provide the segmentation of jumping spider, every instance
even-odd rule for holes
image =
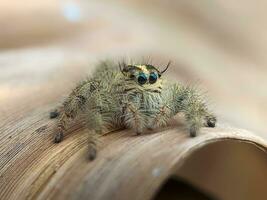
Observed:
[[[152,129],[166,125],[168,120],[180,112],[184,113],[185,118],[190,136],[195,137],[202,126],[211,127],[215,127],[216,122],[216,118],[208,109],[201,95],[194,88],[176,83],[171,84],[162,78],[162,74],[168,69],[170,62],[162,72],[151,64],[135,64],[129,65],[124,63],[116,64],[114,62],[106,61],[100,63],[93,75],[82,82],[76,87],[58,110],[50,113],[51,118],[59,117],[58,124],[58,129],[54,139],[55,143],[61,142],[68,125],[69,121],[79,116],[83,116],[86,125],[90,130],[88,133],[88,140],[89,160],[95,159],[97,153],[98,139],[104,129],[110,126],[132,128],[138,136],[146,129]]]

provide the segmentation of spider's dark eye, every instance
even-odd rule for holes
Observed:
[[[145,74],[144,73],[140,73],[137,80],[138,80],[138,83],[142,85],[146,83],[147,82],[147,78]]]
[[[156,82],[158,77],[157,78],[157,74],[153,72],[153,73],[150,74],[149,79],[149,83],[153,84],[154,83]]]

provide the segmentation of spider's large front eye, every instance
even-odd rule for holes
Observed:
[[[149,77],[149,83],[152,84],[156,82],[158,77],[156,73],[152,72]]]
[[[147,82],[147,78],[145,74],[144,73],[140,73],[137,80],[138,80],[138,83],[142,85],[146,83]]]

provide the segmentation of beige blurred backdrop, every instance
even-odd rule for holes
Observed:
[[[34,81],[39,81],[48,74],[53,72],[54,76],[62,76],[62,71],[58,71],[62,66],[67,64],[72,68],[81,68],[92,67],[91,63],[107,58],[125,57],[130,58],[138,56],[150,57],[155,60],[161,60],[160,64],[164,64],[168,60],[173,60],[173,66],[168,73],[169,77],[187,83],[199,84],[204,91],[208,91],[208,95],[221,124],[234,126],[249,129],[266,138],[267,100],[267,70],[266,66],[267,34],[266,10],[267,2],[262,0],[251,1],[228,1],[216,0],[188,1],[184,0],[172,1],[167,0],[127,1],[62,0],[58,1],[53,0],[41,1],[37,0],[17,1],[10,1],[0,0],[0,81],[2,82],[0,90],[0,100],[2,105],[10,101],[8,98],[11,93],[18,93],[25,80],[29,77]]]

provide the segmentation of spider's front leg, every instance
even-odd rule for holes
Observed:
[[[70,120],[76,118],[77,114],[81,111],[81,108],[84,103],[85,102],[80,100],[83,98],[83,99],[86,98],[80,95],[78,97],[71,94],[68,98],[60,108],[54,111],[50,112],[50,119],[59,117],[57,128],[57,132],[55,136],[54,141],[56,143],[58,143],[62,141],[64,137],[64,133],[65,133],[67,129],[67,125],[69,124]]]
[[[71,93],[61,106],[50,113],[50,117],[51,119],[59,117],[58,124],[57,132],[54,138],[54,142],[57,143],[61,142],[63,140],[64,134],[70,121],[70,119],[75,119],[79,113],[83,112],[83,108],[86,103],[92,92],[94,92],[96,88],[96,84],[95,82],[91,80],[87,80],[78,85]]]
[[[66,131],[68,123],[69,123],[69,118],[70,118],[63,109],[59,114],[59,118],[60,116],[57,127],[57,131],[54,138],[54,142],[57,143],[61,142],[63,140],[65,131]]]
[[[86,108],[84,112],[84,117],[88,131],[88,136],[87,140],[88,148],[88,157],[90,161],[94,160],[96,158],[99,147],[101,142],[100,138],[103,134],[103,130],[110,126],[111,125],[113,125],[115,116],[118,110],[117,105],[114,100],[110,95],[109,93],[105,92],[101,93],[94,93],[85,106]]]
[[[183,112],[188,126],[189,132],[191,137],[195,137],[198,133],[201,127],[206,126],[211,127],[215,127],[216,121],[216,117],[208,111],[207,107],[201,95],[195,90],[193,88],[181,86],[177,84],[175,84],[173,88],[174,100],[174,110],[176,110],[176,112]]]

